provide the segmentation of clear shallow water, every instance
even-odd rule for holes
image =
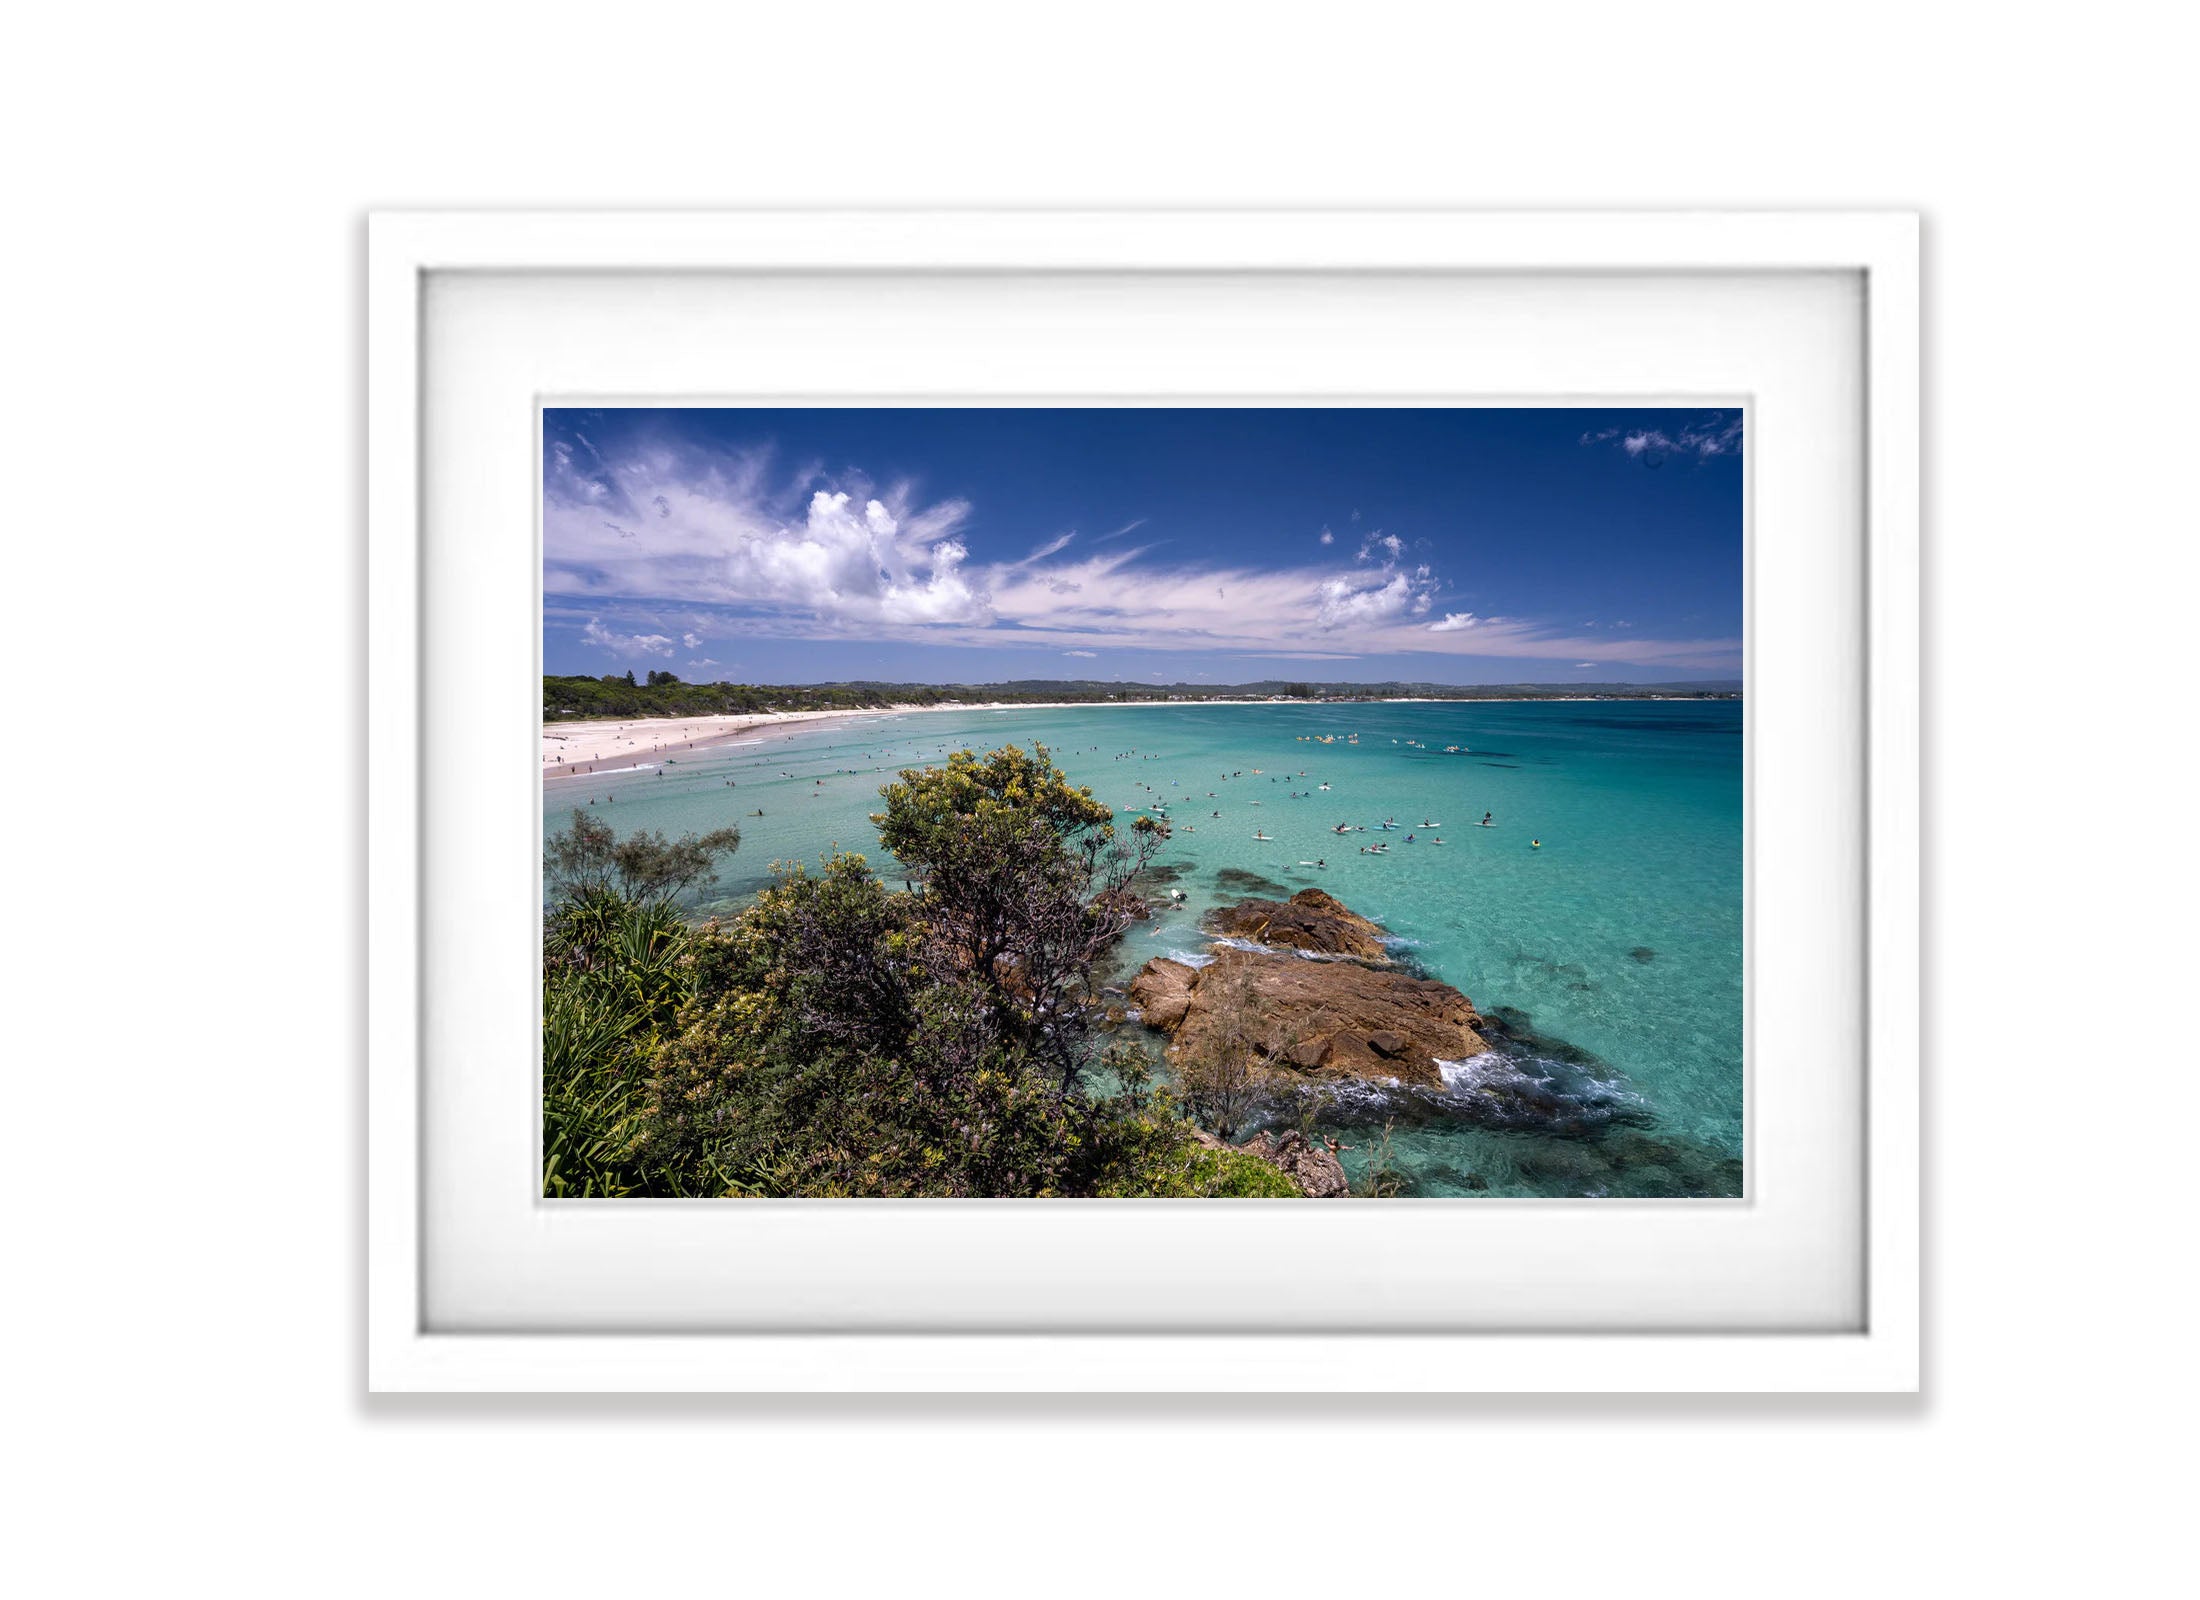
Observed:
[[[1423,1195],[1739,1194],[1743,1130],[1743,880],[1742,705],[1734,702],[1396,703],[1342,706],[1141,706],[861,716],[772,733],[624,773],[545,780],[545,830],[563,829],[573,806],[588,804],[620,830],[699,831],[737,821],[745,839],[697,908],[731,911],[768,881],[774,860],[816,861],[837,843],[892,871],[867,817],[896,771],[960,749],[1042,741],[1071,778],[1119,809],[1166,802],[1176,831],[1160,862],[1179,866],[1186,903],[1130,930],[1124,976],[1151,955],[1205,951],[1198,915],[1220,901],[1317,885],[1389,928],[1405,955],[1509,1025],[1496,1056],[1452,1068],[1455,1095],[1353,1094],[1331,1118],[1356,1177],[1387,1117],[1408,1193]],[[1471,1091],[1485,1080],[1537,1086],[1552,1113],[1540,1126],[1489,1126]],[[1275,888],[1217,881],[1224,868],[1259,876]],[[1361,856],[1360,845],[1388,841],[1386,857]],[[1338,837],[1338,822],[1369,830]]]

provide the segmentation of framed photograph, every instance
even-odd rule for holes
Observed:
[[[1531,215],[1431,213],[379,215],[370,224],[370,1384],[377,1389],[1900,1390],[1918,1382],[1916,225],[1909,215]]]

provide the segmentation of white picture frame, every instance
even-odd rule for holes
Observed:
[[[369,1387],[378,1390],[1321,1390],[1694,1391],[1915,1389],[1919,1364],[1917,228],[1910,214],[1717,214],[824,212],[636,214],[381,214],[369,228]],[[423,920],[436,887],[426,834],[422,655],[427,499],[424,484],[423,312],[436,274],[696,275],[1002,275],[1590,276],[1848,273],[1860,281],[1863,618],[1862,975],[1861,1319],[1842,1331],[1772,1332],[1670,1321],[1651,1331],[1076,1330],[884,1331],[875,1316],[791,1331],[694,1332],[671,1326],[591,1331],[432,1324],[425,1237],[438,1218],[423,1202]]]

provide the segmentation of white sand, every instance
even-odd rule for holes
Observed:
[[[542,724],[542,767],[546,777],[576,775],[650,762],[691,750],[728,743],[760,730],[771,730],[851,716],[878,715],[914,706],[809,712],[630,719],[626,721],[557,721]]]

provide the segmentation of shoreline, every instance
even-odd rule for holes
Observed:
[[[637,718],[616,722],[598,720],[543,724],[541,762],[543,779],[593,775],[626,769],[640,762],[733,743],[748,734],[852,717],[944,708],[888,706],[787,713],[722,714],[694,717]],[[687,736],[671,740],[651,736],[676,732]]]
[[[542,724],[541,770],[544,779],[598,775],[630,768],[644,761],[730,744],[750,733],[858,717],[943,712],[990,712],[1208,706],[1333,706],[1340,710],[1355,706],[1401,704],[1593,703],[1613,698],[1601,695],[1454,697],[1383,697],[1339,702],[1257,699],[1174,701],[969,702],[893,705],[811,711],[574,721]],[[1692,701],[1707,696],[1649,695],[1626,697],[1626,703]],[[676,741],[657,740],[642,748],[639,740],[654,731],[691,735]],[[585,752],[582,760],[558,760]],[[638,737],[624,737],[637,730],[649,730]]]

